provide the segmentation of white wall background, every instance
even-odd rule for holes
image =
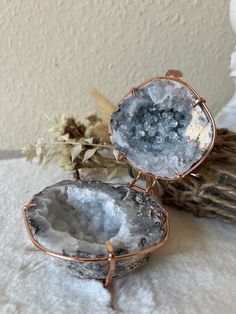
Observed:
[[[41,112],[45,112],[51,117],[61,113],[71,113],[82,118],[95,108],[89,91],[95,87],[116,102],[133,86],[152,76],[165,73],[167,68],[179,68],[184,72],[184,76],[207,101],[214,114],[227,102],[233,92],[233,85],[229,77],[229,57],[234,48],[235,41],[230,26],[228,15],[229,4],[227,0],[97,0],[0,0],[0,149],[18,149],[28,142],[32,142],[46,131],[49,124]]]

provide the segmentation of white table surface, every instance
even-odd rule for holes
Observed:
[[[23,224],[21,209],[25,203],[29,201],[32,195],[48,185],[71,177],[53,164],[42,167],[35,164],[31,165],[21,158],[0,161],[0,223],[0,313],[30,313],[34,314],[41,313],[134,313],[192,314],[209,313],[219,314],[236,313],[236,226],[202,218],[196,218],[189,214],[176,210],[169,210],[171,231],[169,240],[166,245],[154,253],[146,266],[123,278],[114,281],[111,290],[104,289],[101,283],[93,280],[81,280],[73,277],[55,263],[55,259],[44,254],[36,249],[29,240]]]

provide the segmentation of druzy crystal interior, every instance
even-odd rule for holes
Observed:
[[[155,79],[138,88],[134,93],[131,93],[122,100],[119,105],[117,110],[112,114],[110,125],[111,141],[120,151],[124,152],[128,161],[135,167],[143,172],[152,174],[159,177],[173,179],[185,173],[199,160],[200,160],[209,149],[214,138],[214,126],[212,120],[205,107],[199,104],[194,106],[197,97],[184,83],[169,79]]]
[[[107,184],[97,181],[63,181],[45,189],[41,192],[33,197],[32,202],[37,205],[27,210],[27,221],[34,237],[43,247],[64,255],[92,258],[108,256],[108,252],[105,244],[106,240],[110,240],[114,250],[115,255],[121,255],[152,246],[160,242],[166,232],[164,227],[165,217],[161,208],[156,201],[146,196],[145,193],[138,192],[128,186]],[[105,278],[107,274],[109,264],[85,262],[65,262],[67,270],[80,277],[93,278]],[[114,276],[124,275],[129,271],[143,264],[147,259],[147,255],[141,255],[118,261]]]

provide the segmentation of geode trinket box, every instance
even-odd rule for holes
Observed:
[[[111,184],[98,181],[62,181],[46,188],[38,194],[34,195],[30,203],[23,208],[24,221],[31,240],[35,246],[46,253],[63,261],[66,270],[79,278],[98,279],[103,281],[106,287],[113,278],[122,276],[142,265],[148,260],[150,253],[163,245],[168,238],[169,228],[168,215],[165,209],[155,200],[151,198],[152,190],[158,179],[173,180],[180,179],[189,173],[205,159],[213,147],[215,136],[215,127],[213,119],[202,98],[187,83],[183,81],[181,72],[176,70],[169,70],[164,77],[156,77],[132,89],[121,101],[111,116],[110,127],[111,141],[120,152],[120,156],[138,171],[135,179],[128,184]],[[142,174],[146,179],[146,186],[136,184]]]

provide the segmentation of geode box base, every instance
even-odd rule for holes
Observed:
[[[147,261],[151,251],[161,246],[166,240],[168,233],[167,213],[157,202],[149,197],[143,192],[137,191],[129,186],[118,184],[109,184],[97,181],[63,181],[44,189],[33,197],[31,203],[24,208],[24,218],[31,239],[35,245],[46,253],[62,259],[66,270],[81,278],[105,280],[125,275],[143,264]]]
[[[105,282],[107,278],[109,272],[110,264],[109,262],[98,263],[92,262],[64,262],[65,269],[71,274],[78,277],[82,279],[93,279],[100,280]],[[116,262],[116,266],[112,276],[113,280],[115,278],[121,277],[126,275],[137,268],[143,266],[149,259],[150,253],[143,256],[133,257],[129,257],[124,260],[120,260]]]

